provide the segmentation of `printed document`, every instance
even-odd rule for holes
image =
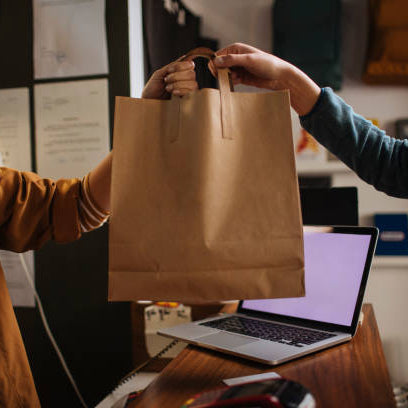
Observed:
[[[9,291],[13,306],[31,307],[35,307],[35,298],[31,287],[29,284],[23,268],[21,258],[20,259],[21,254],[8,251],[0,250],[0,261],[4,271],[8,289]],[[34,251],[28,251],[23,254],[31,279],[34,283]]]
[[[43,177],[62,178],[82,177],[94,168],[108,153],[110,149],[109,113],[108,98],[108,83],[106,79],[42,84],[35,85],[34,94],[36,130],[36,153],[38,174]]]
[[[14,89],[4,89],[0,90],[0,143],[1,165],[8,167],[15,168],[22,171],[32,171],[31,154],[30,123],[29,116],[29,92],[28,88],[16,88]]]
[[[31,171],[31,152],[30,133],[29,110],[29,93],[27,88],[17,88],[0,90],[0,166],[4,166],[18,169],[24,171]],[[2,265],[11,299],[14,306],[34,307],[35,303],[34,296],[23,269],[21,261],[20,254],[8,251],[0,250],[0,261]],[[23,255],[25,258],[31,277],[34,283],[34,258],[33,251],[29,251]]]
[[[35,79],[92,75],[108,73],[108,60],[105,19],[105,0],[33,0],[34,24],[34,75]]]

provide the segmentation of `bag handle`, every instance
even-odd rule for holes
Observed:
[[[216,56],[215,52],[209,48],[205,47],[198,47],[189,51],[187,54],[180,58],[180,61],[191,60],[198,57],[202,57],[208,59],[209,61],[213,60]],[[233,92],[234,90],[233,84],[230,76],[231,72],[229,68],[219,68],[217,71],[220,89],[224,88],[225,89],[229,88],[230,92]]]
[[[222,126],[222,137],[225,139],[233,139],[232,134],[232,116],[231,112],[232,108],[231,99],[231,92],[233,92],[233,84],[231,78],[231,71],[227,68],[219,68],[217,71],[219,85]],[[202,57],[208,59],[209,61],[213,60],[216,56],[215,52],[209,48],[203,47],[198,47],[190,51],[180,59],[180,61],[191,60],[197,57]]]

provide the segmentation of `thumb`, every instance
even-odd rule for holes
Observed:
[[[245,54],[227,54],[229,55],[218,56],[213,60],[214,64],[217,68],[225,68],[229,67],[238,66],[246,67],[248,63],[248,56]]]

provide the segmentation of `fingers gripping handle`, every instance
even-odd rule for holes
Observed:
[[[230,75],[230,70],[227,68],[217,70],[220,94],[221,117],[222,125],[222,137],[225,139],[233,139],[232,134],[232,97],[231,92],[233,91],[233,87]],[[188,52],[181,60],[191,60],[197,57],[203,57],[209,60],[214,59],[216,55],[211,49],[203,47],[198,47]]]
[[[188,52],[187,54],[180,58],[180,61],[191,60],[195,58],[200,57],[206,58],[210,61],[214,59],[216,56],[215,52],[208,48],[204,47],[198,47]],[[231,71],[227,68],[219,68],[217,71],[218,79],[220,88],[228,89],[233,92],[233,85],[230,76]],[[220,73],[228,74],[220,77]]]

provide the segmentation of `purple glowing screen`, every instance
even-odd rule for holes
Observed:
[[[266,312],[347,326],[351,325],[366,261],[371,237],[367,235],[348,234],[325,232],[310,232],[304,231],[306,297],[297,298],[248,300],[243,302],[242,307],[250,310]]]

